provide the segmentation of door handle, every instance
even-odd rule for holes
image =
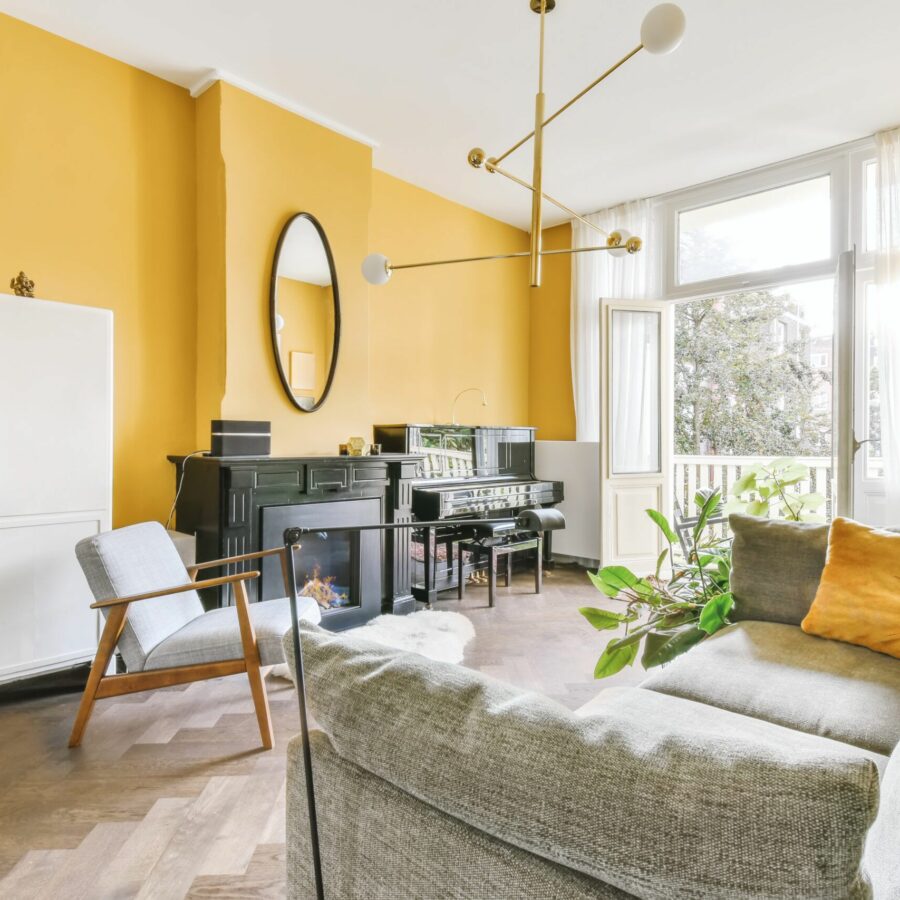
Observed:
[[[852,446],[853,454],[854,458],[864,444],[871,442],[871,439],[858,440],[854,433]]]

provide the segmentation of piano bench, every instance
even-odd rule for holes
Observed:
[[[482,559],[486,559],[488,575],[489,607],[494,607],[499,563],[500,558],[505,558],[505,586],[509,588],[512,568],[512,555],[518,552],[535,549],[534,581],[536,594],[540,594],[542,589],[543,559],[543,533],[517,531],[513,521],[476,527],[476,538],[458,542],[458,599],[463,599],[465,591],[465,549],[472,553],[475,569],[481,564]]]

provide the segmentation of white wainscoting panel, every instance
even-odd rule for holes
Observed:
[[[552,547],[554,555],[569,557],[589,565],[596,565],[601,557],[600,446],[599,442],[573,441],[540,441],[536,442],[535,474],[538,479],[564,481],[566,500],[558,507],[567,517],[567,529],[553,532]]]

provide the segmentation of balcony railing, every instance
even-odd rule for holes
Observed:
[[[694,498],[698,490],[719,487],[725,500],[731,496],[731,487],[749,467],[771,461],[773,456],[726,456],[694,455],[694,456],[674,456],[674,482],[675,496],[685,515],[696,515]],[[797,461],[809,466],[810,474],[808,479],[791,488],[798,493],[817,492],[826,496],[826,504],[822,512],[827,519],[831,519],[833,482],[832,473],[833,466],[831,457],[797,457]]]

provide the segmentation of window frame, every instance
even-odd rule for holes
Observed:
[[[866,139],[670,193],[654,199],[654,207],[661,236],[662,252],[658,254],[659,277],[663,298],[669,300],[696,299],[743,290],[756,289],[833,277],[840,253],[854,245],[860,248],[856,265],[865,268],[872,264],[872,253],[865,253],[865,165],[875,157],[874,139]],[[822,260],[761,271],[741,273],[703,281],[681,284],[678,279],[678,216],[684,212],[787,186],[822,176],[830,177],[831,223],[831,251],[829,257]]]

